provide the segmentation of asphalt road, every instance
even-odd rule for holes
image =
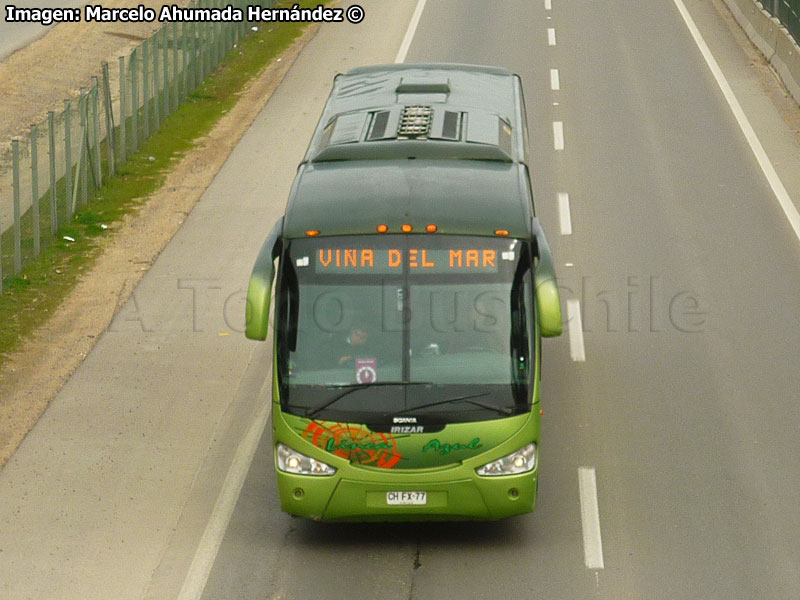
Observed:
[[[261,437],[269,399],[270,345],[246,342],[239,332],[241,293],[264,234],[283,209],[289,186],[335,73],[359,64],[393,61],[417,2],[363,2],[368,17],[362,25],[322,27],[202,199],[98,345],[0,475],[0,596],[11,598],[176,598],[265,598],[430,598],[787,599],[800,591],[799,431],[800,243],[672,0],[644,3],[580,0],[430,1],[425,6],[405,60],[493,63],[520,73],[525,85],[533,158],[531,168],[537,207],[553,248],[565,302],[580,309],[583,328],[544,342],[543,420],[539,500],[536,513],[493,524],[327,525],[292,519],[278,510],[268,425]],[[800,152],[723,21],[705,1],[688,7],[793,199],[800,199],[796,168]],[[579,482],[580,468],[595,469],[602,546],[593,548],[585,536]]]

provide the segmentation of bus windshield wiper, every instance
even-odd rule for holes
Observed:
[[[388,386],[428,385],[433,385],[427,382],[378,381],[380,382],[345,384],[337,384],[326,386],[329,389],[344,389],[345,391],[335,396],[330,400],[315,408],[310,410],[306,409],[306,417],[312,418],[317,414],[340,400],[351,393],[355,391],[373,387]]]
[[[488,410],[492,410],[505,415],[510,415],[514,413],[510,408],[498,406],[492,404],[474,401],[473,399],[489,395],[488,391],[483,393],[456,397],[416,406],[393,414],[400,415],[422,409],[445,404],[457,402],[464,402],[475,405]]]

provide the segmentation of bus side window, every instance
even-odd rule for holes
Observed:
[[[299,308],[298,282],[287,250],[281,258],[281,275],[279,289],[280,291],[278,313],[280,320],[279,329],[283,331],[282,342],[279,346],[285,347],[285,351],[296,351],[297,341],[297,332]]]
[[[528,383],[531,375],[531,364],[533,357],[531,343],[530,326],[534,322],[533,317],[534,306],[531,283],[531,263],[529,254],[525,253],[518,265],[511,292],[512,308],[512,368],[514,369],[513,380],[522,383]]]

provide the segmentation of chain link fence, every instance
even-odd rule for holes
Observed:
[[[800,0],[762,0],[763,7],[784,25],[799,45],[800,43]]]
[[[50,112],[46,121],[33,126],[27,136],[13,139],[0,153],[0,295],[3,291],[3,278],[18,273],[57,238],[59,226],[71,221],[76,210],[86,206],[91,195],[159,128],[163,122],[218,65],[238,41],[250,32],[253,23],[248,20],[247,6],[254,4],[251,0],[194,0],[188,8],[240,8],[245,18],[240,22],[168,22],[116,64],[104,63],[88,88],[82,88],[77,99],[65,100],[63,110]],[[275,0],[261,0],[257,5],[272,8]]]

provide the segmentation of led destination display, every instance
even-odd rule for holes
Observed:
[[[437,274],[448,273],[498,273],[498,261],[502,258],[496,249],[488,248],[465,247],[461,248],[372,248],[368,247],[352,248],[343,248],[319,247],[312,255],[315,274],[402,274],[405,268],[412,272]],[[305,261],[305,257],[298,260],[298,266],[308,266],[300,263]]]

